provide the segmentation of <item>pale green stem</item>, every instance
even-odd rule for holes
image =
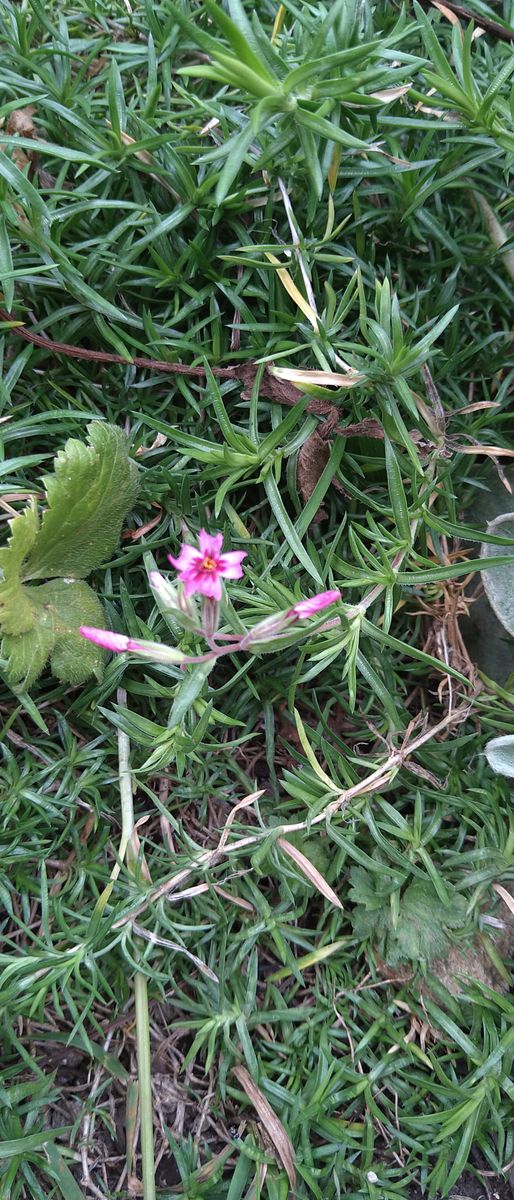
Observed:
[[[143,1195],[144,1200],[156,1200],[153,1130],[153,1112],[148,998],[146,977],[137,971],[134,977],[136,1027],[136,1052],[138,1069]],[[118,730],[118,768],[122,823],[122,830],[119,854],[120,861],[127,855],[128,870],[134,870],[134,855],[132,845],[134,830],[133,792],[130,765],[130,740],[122,730]],[[117,693],[118,704],[126,705],[126,692],[120,688]]]
[[[153,1108],[152,1091],[149,1018],[147,984],[146,976],[138,971],[134,978],[135,1009],[136,1017],[136,1045],[138,1069],[140,1113],[140,1135],[142,1164],[143,1200],[156,1200],[153,1124]]]

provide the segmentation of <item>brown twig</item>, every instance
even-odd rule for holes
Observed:
[[[201,379],[206,377],[206,368],[179,363],[138,356],[128,359],[116,353],[92,350],[82,347],[55,341],[42,334],[34,332],[21,324],[12,324],[11,331],[26,341],[52,354],[105,364],[130,365],[151,370]],[[335,433],[347,437],[362,436],[383,438],[383,431],[378,422],[370,419],[346,427],[337,425],[339,411],[332,401],[314,397],[307,402],[306,411],[310,414],[327,417]],[[290,382],[276,378],[269,366],[265,366],[259,386],[260,396],[277,403],[292,407],[301,400],[302,393]],[[244,384],[243,399],[249,398],[260,366],[255,360],[224,367],[215,365],[211,367],[212,374],[219,378],[240,380]],[[14,318],[0,308],[0,320],[11,324]]]
[[[514,31],[483,15],[473,11],[451,0],[441,0],[445,7],[457,16],[468,22],[472,22],[477,26],[492,36],[509,43],[514,43]],[[439,7],[433,0],[420,0],[421,6],[429,10],[433,7]]]
[[[147,367],[157,371],[163,371],[196,377],[205,377],[205,368],[188,366],[180,363],[171,363],[161,360],[136,356],[128,359],[116,353],[92,350],[82,347],[55,341],[42,334],[38,334],[21,325],[15,324],[11,331],[27,341],[52,353],[90,361],[126,365],[134,365],[141,368]],[[235,375],[235,370],[230,368],[213,367],[213,373],[219,376],[229,377]],[[12,320],[7,314],[0,309],[0,318],[4,321]]]
[[[138,356],[128,359],[116,353],[92,350],[82,347],[55,341],[42,334],[35,333],[22,324],[13,324],[11,332],[54,355],[61,355],[78,359],[106,364],[131,365],[156,371],[202,379],[206,377],[206,368],[202,366],[192,366],[185,364]],[[285,405],[292,406],[298,402],[301,397],[301,392],[289,382],[275,378],[269,368],[265,366],[260,386],[260,394],[264,397]],[[211,366],[212,374],[219,378],[238,379],[244,383],[243,398],[248,397],[260,366],[255,360],[226,367]],[[331,402],[314,398],[308,402],[307,412],[322,416],[337,411]],[[14,319],[0,308],[0,320],[10,324]]]

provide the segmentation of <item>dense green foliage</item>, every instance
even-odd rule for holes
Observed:
[[[48,671],[24,691],[12,681],[38,675],[24,663],[2,683],[0,1000],[3,1048],[0,1100],[0,1197],[127,1195],[135,1175],[133,971],[148,975],[155,1088],[155,1136],[163,1194],[216,1200],[285,1199],[290,1185],[276,1139],[244,1084],[247,1071],[292,1141],[299,1200],[408,1197],[411,1185],[448,1196],[465,1169],[500,1174],[513,1158],[512,1002],[503,991],[513,950],[503,927],[514,876],[514,831],[509,781],[492,773],[482,749],[493,734],[514,732],[512,693],[477,673],[457,634],[466,580],[484,522],[473,511],[511,439],[513,265],[510,238],[514,59],[511,44],[437,12],[355,0],[256,0],[71,0],[0,0],[0,273],[3,292],[0,497],[5,528],[1,562],[15,623],[5,629],[5,664],[40,592],[65,587],[51,502],[38,534],[35,504],[45,507],[41,478],[101,421],[119,426],[139,467],[139,494],[129,471],[78,575],[115,630],[201,652],[195,637],[169,625],[148,585],[147,572],[202,527],[224,530],[226,548],[246,549],[245,578],[227,587],[224,621],[255,620],[325,587],[341,587],[345,607],[337,622],[273,656],[228,657],[192,673],[118,656],[80,687],[62,683]],[[139,831],[137,872],[122,870],[106,893],[119,842],[117,733],[130,735]],[[23,340],[18,324],[62,344],[123,357],[124,364],[81,358]],[[512,6],[475,1],[476,14],[511,26]],[[461,957],[455,989],[434,962],[457,945]],[[512,554],[510,537],[492,533],[491,575]],[[226,829],[225,856],[214,853],[235,803],[257,792]],[[36,555],[36,583],[24,588],[22,563]],[[79,551],[71,506],[58,520]],[[8,550],[9,519],[31,527]],[[135,356],[170,362],[169,372],[129,361]],[[173,372],[174,362],[205,369],[196,375]]]

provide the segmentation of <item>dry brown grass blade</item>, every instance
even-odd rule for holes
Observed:
[[[135,156],[148,165],[152,165],[153,161],[152,156],[145,150],[135,151]],[[123,144],[127,146],[131,146],[135,144],[135,139],[125,132],[121,130],[119,135]],[[106,123],[111,126],[110,120]]]
[[[317,314],[295,284],[289,271],[282,265],[277,257],[269,252],[265,252],[265,255],[268,260],[276,269],[278,277],[287,292],[297,306],[310,322],[314,331],[318,333],[318,325]]]
[[[241,897],[233,895],[220,885],[213,885],[213,890],[224,899],[238,907],[242,908],[246,911],[254,913],[256,908],[247,900]]]
[[[366,380],[366,376],[348,367],[348,376],[338,372],[329,371],[272,367],[272,373],[278,380],[291,382],[299,387],[304,385],[341,388],[351,388]]]
[[[460,25],[459,19],[456,13],[452,10],[448,8],[443,4],[438,2],[438,0],[432,0],[433,6],[443,15],[444,15],[449,22],[454,25]]]
[[[475,446],[466,446],[460,445],[451,447],[456,453],[460,453],[474,455],[483,455],[489,457],[501,457],[514,458],[514,450],[499,446],[492,446],[479,444]]]
[[[330,454],[330,443],[315,429],[306,440],[299,450],[297,462],[297,487],[304,503],[307,504],[328,462]],[[322,505],[317,511],[312,520],[312,524],[317,524],[322,520],[326,519],[327,514]]]
[[[412,81],[400,86],[383,89],[369,94],[373,97],[386,103],[391,102],[404,96],[412,88]]]
[[[139,838],[138,829],[148,820],[148,816],[144,816],[135,824],[130,841],[130,856],[133,862],[138,863],[141,877],[147,883],[151,884],[152,880],[144,852],[141,856],[141,843]]]
[[[478,401],[480,402],[475,402],[458,409],[458,415],[460,416],[483,410],[493,409],[497,409],[501,407],[500,402],[488,401]]]
[[[445,8],[463,19],[466,23],[479,21],[481,30],[496,38],[510,43],[514,42],[514,32],[511,28],[504,26],[482,14],[478,15],[477,13],[466,7],[451,0],[446,0]],[[434,0],[421,0],[422,7],[429,10],[432,6],[439,7],[439,4],[434,4]],[[478,30],[478,26],[475,30],[475,36]]]
[[[184,955],[195,965],[202,974],[214,982],[219,983],[217,975],[198,957],[186,948],[178,943],[162,937],[134,922],[132,926],[135,934],[154,945],[162,947]]]
[[[507,906],[510,912],[514,915],[514,898],[510,892],[500,884],[493,884],[493,889],[501,898]]]
[[[179,195],[162,176],[151,172],[151,178],[165,190],[174,197],[177,202],[182,199]],[[155,162],[151,154],[144,150],[135,150],[134,156],[147,166],[153,166]],[[130,147],[136,144],[135,139],[121,129],[119,136],[124,146]],[[111,121],[106,121],[107,125],[112,128]]]
[[[157,514],[138,528],[124,530],[121,535],[122,540],[130,540],[134,541],[143,537],[154,528],[158,526],[163,516],[163,511],[162,507],[154,502],[152,502],[152,507],[158,508]]]
[[[343,905],[335,892],[318,870],[304,854],[295,846],[285,838],[279,837],[277,841],[278,846],[292,859],[313,886],[333,904],[340,909],[343,909]]]
[[[296,1184],[295,1152],[292,1143],[281,1122],[245,1067],[241,1066],[233,1067],[233,1072],[256,1111],[262,1123],[267,1134],[274,1146],[278,1157],[288,1177],[292,1189]]]
[[[345,808],[355,798],[381,789],[396,773],[425,743],[438,737],[449,728],[459,724],[469,715],[470,703],[466,702],[458,708],[448,712],[441,721],[426,729],[410,743],[404,742],[401,749],[390,753],[385,761],[369,775],[348,789],[339,793],[334,801],[330,801],[321,812],[307,820],[286,824],[281,827],[284,834],[299,832],[329,820],[334,813]],[[219,858],[242,850],[250,846],[256,846],[269,836],[269,830],[261,829],[220,848],[220,844],[211,850],[204,850],[187,866],[149,892],[143,901],[131,911],[114,922],[113,928],[117,929],[131,921],[153,903],[174,891],[197,870],[217,863]],[[250,802],[253,797],[245,797],[246,804]],[[119,865],[115,864],[111,878]]]
[[[248,795],[236,803],[229,813],[226,821],[217,847],[218,851],[222,851],[227,841],[231,826],[236,816],[241,809],[249,807],[264,794],[264,789],[260,789]]]
[[[490,238],[495,248],[502,253],[502,259],[506,270],[512,279],[514,279],[514,250],[509,248],[502,250],[503,246],[508,242],[509,234],[499,221],[495,213],[483,195],[478,192],[473,192],[472,195],[476,205],[480,211]]]

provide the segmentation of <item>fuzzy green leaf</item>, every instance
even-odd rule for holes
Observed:
[[[35,506],[31,505],[25,511],[10,522],[11,535],[7,546],[0,550],[0,620],[4,633],[14,635],[23,633],[33,628],[35,617],[33,605],[21,583],[20,573],[23,562],[32,549],[38,533],[38,518]]]
[[[388,897],[394,889],[394,881],[389,874],[373,876],[364,867],[354,866],[350,873],[351,886],[348,894],[351,901],[358,906],[364,908],[367,912],[376,911],[387,905]]]
[[[466,906],[465,899],[457,894],[452,895],[451,904],[443,905],[431,883],[414,882],[401,894],[398,919],[394,922],[389,899],[376,881],[361,868],[354,868],[351,873],[352,887],[349,892],[350,898],[358,902],[352,917],[355,936],[361,940],[369,940],[378,946],[379,952],[389,965],[394,966],[400,962],[430,962],[444,954],[448,949],[448,930],[464,923]]]
[[[123,519],[135,499],[138,489],[137,465],[128,458],[125,435],[120,428],[96,421],[88,426],[89,445],[71,438],[56,458],[53,473],[45,479],[48,503],[34,547],[22,571],[22,579],[49,578],[59,576],[83,578],[109,558],[117,545]]]
[[[2,642],[2,657],[7,660],[6,677],[11,686],[21,685],[25,688],[29,687],[38,677],[43,670],[48,660],[54,644],[54,636],[52,630],[34,622],[33,628],[21,634],[16,635],[4,635]]]
[[[101,628],[105,627],[103,609],[96,595],[86,582],[58,579],[36,587],[28,587],[23,589],[34,613],[34,628],[15,636],[3,636],[2,654],[8,661],[7,676],[11,684],[21,684],[26,688],[33,683],[50,659],[53,674],[64,682],[75,684],[82,683],[93,674],[100,675],[103,663],[103,651],[79,635],[80,624],[89,624]]]
[[[98,648],[81,637],[78,630],[81,623],[104,628],[103,608],[93,591],[81,579],[112,554],[118,540],[123,519],[136,496],[138,484],[137,467],[128,457],[125,437],[121,429],[107,424],[93,423],[88,428],[89,444],[70,439],[56,458],[53,474],[45,478],[47,505],[40,524],[35,503],[11,522],[11,539],[0,552],[0,622],[3,638],[2,653],[7,662],[7,676],[11,684],[31,685],[50,660],[52,671],[62,681],[77,684],[102,670],[103,654]],[[29,582],[44,577],[49,581],[39,586],[25,586]]]

